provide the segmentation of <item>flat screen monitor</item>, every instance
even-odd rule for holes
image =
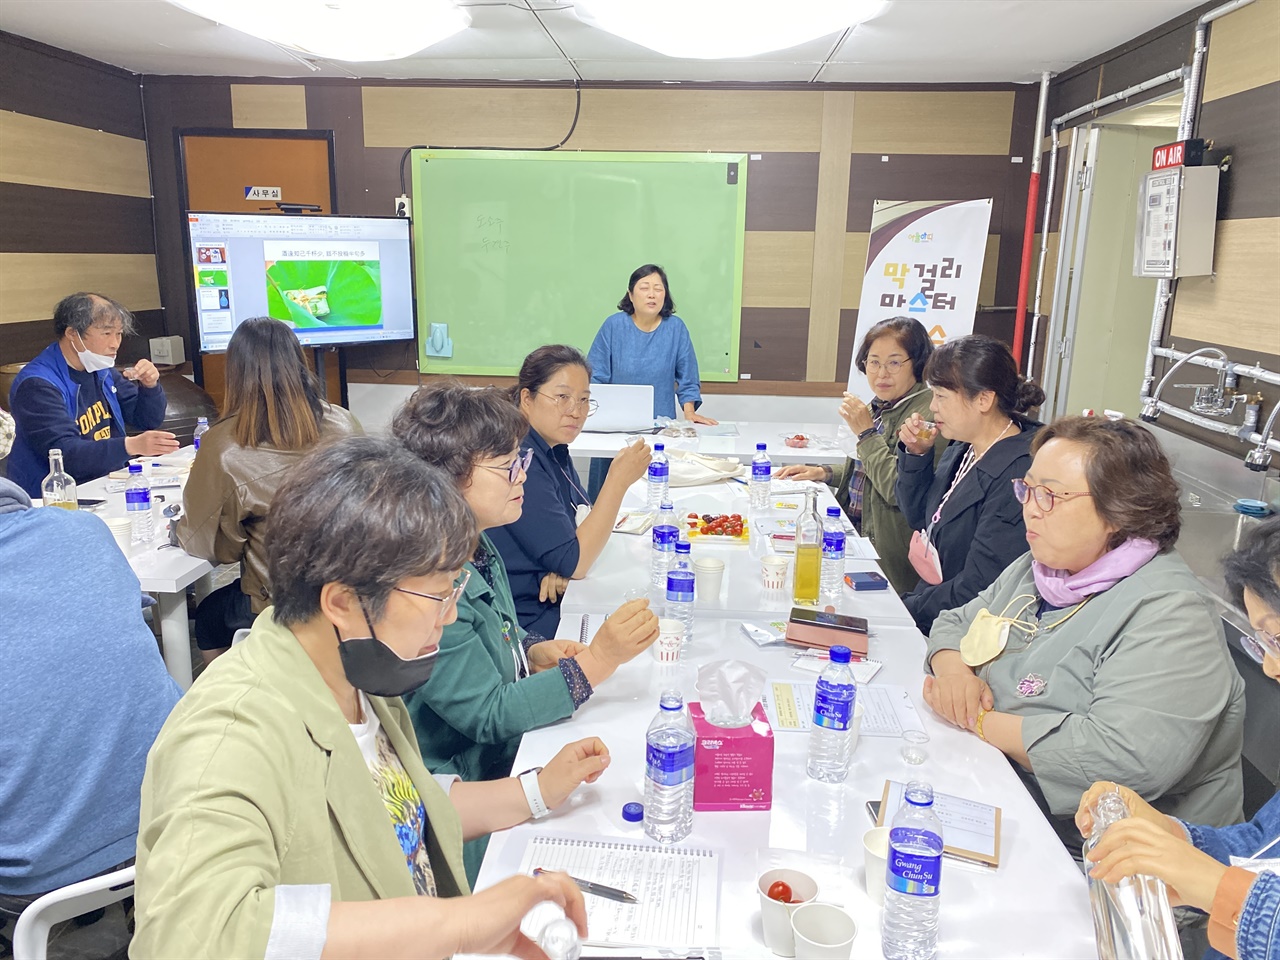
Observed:
[[[244,214],[192,212],[187,217],[200,349],[205,352],[224,351],[236,326],[248,318],[271,315],[292,327],[303,346],[355,344],[414,338],[414,311],[410,246],[410,221],[406,218]]]

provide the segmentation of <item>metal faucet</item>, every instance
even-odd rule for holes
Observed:
[[[1272,456],[1268,446],[1280,408],[1280,402],[1276,402],[1260,434],[1262,440],[1246,454],[1244,462],[1246,467],[1252,471],[1261,472],[1268,468]]]
[[[1234,372],[1229,372],[1227,354],[1217,347],[1203,347],[1189,353],[1170,367],[1151,395],[1144,400],[1140,420],[1153,423],[1159,415],[1159,399],[1162,391],[1174,373],[1192,357],[1205,354],[1213,354],[1223,362],[1216,384],[1174,384],[1179,388],[1193,388],[1196,392],[1190,408],[1193,412],[1208,416],[1221,417],[1229,415],[1243,396],[1235,391],[1237,378]]]

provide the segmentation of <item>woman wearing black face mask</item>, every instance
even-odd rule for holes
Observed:
[[[295,467],[273,499],[267,549],[274,604],[259,616],[248,639],[213,664],[170,716],[149,756],[143,785],[137,864],[136,955],[338,957],[532,952],[518,925],[530,907],[543,900],[558,901],[586,935],[581,894],[563,874],[515,877],[471,897],[462,865],[462,841],[544,814],[608,766],[608,752],[597,738],[568,745],[541,770],[515,778],[473,783],[431,776],[424,767],[401,695],[427,680],[443,627],[455,618],[463,564],[476,548],[476,523],[450,479],[389,440],[351,437],[312,453]]]

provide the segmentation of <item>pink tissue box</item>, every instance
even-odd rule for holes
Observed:
[[[694,809],[714,811],[743,810],[770,810],[772,805],[772,782],[774,751],[774,736],[763,707],[758,702],[752,712],[753,722],[740,728],[720,728],[706,721],[700,702],[691,702],[688,706],[696,734],[695,752]]]

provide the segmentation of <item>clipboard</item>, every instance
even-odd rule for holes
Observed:
[[[999,868],[1002,833],[1002,813],[1001,808],[942,793],[934,792],[935,805],[945,808],[949,805],[959,808],[969,818],[976,818],[981,832],[990,832],[993,838],[991,847],[986,850],[974,850],[944,842],[944,855],[960,861],[994,869]],[[904,784],[886,779],[876,820],[876,827],[884,826],[891,796],[900,797],[905,788]],[[942,809],[935,809],[945,828],[951,826]],[[899,809],[896,803],[892,809]]]

